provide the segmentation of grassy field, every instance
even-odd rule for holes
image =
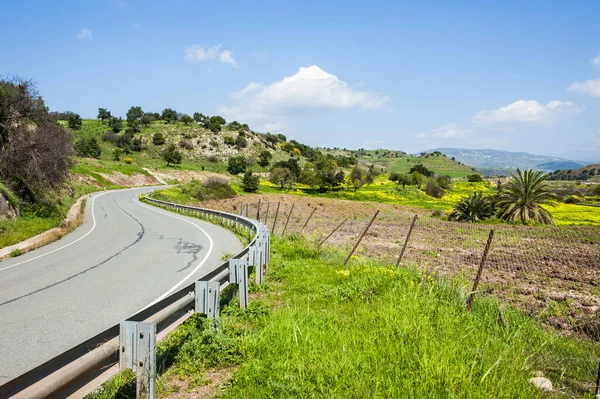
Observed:
[[[342,266],[344,254],[334,249],[317,250],[296,234],[285,238],[273,238],[271,264],[263,287],[251,286],[251,306],[246,310],[238,309],[236,296],[222,311],[220,334],[204,319],[194,316],[159,345],[159,397],[217,396],[227,398],[288,398],[292,397],[365,398],[370,397],[459,398],[540,398],[540,393],[527,380],[540,371],[553,382],[555,391],[552,397],[591,397],[597,363],[598,343],[558,335],[543,329],[536,320],[487,296],[476,297],[472,314],[463,306],[469,287],[457,280],[438,279],[411,268],[396,269],[368,260],[353,260],[349,267]],[[135,377],[126,374],[106,385],[104,390],[90,397],[96,399],[131,397],[135,389]]]

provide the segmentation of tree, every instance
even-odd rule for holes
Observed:
[[[132,106],[128,111],[126,114],[126,118],[129,125],[133,124],[131,123],[138,122],[143,117],[144,113],[141,107],[139,106]]]
[[[171,108],[167,108],[162,111],[161,119],[166,121],[168,123],[173,123],[177,122],[178,118],[177,112]]]
[[[370,173],[366,170],[360,166],[356,165],[352,170],[349,176],[350,183],[353,187],[355,192],[360,188],[367,183],[370,178]]]
[[[122,118],[120,116],[119,118],[115,117],[111,117],[110,121],[109,122],[109,126],[112,130],[113,132],[117,133],[121,131],[122,130],[123,122]]]
[[[153,144],[156,145],[161,145],[165,144],[165,139],[164,135],[160,132],[158,132],[153,135]]]
[[[73,150],[72,138],[70,132],[60,126],[50,123],[43,123],[34,128],[30,125],[20,124],[11,128],[10,141],[5,144],[0,152],[0,174],[5,182],[9,184],[20,197],[31,202],[35,202],[47,197],[49,189],[58,189],[69,175],[69,168],[72,164],[71,157]]]
[[[488,197],[484,197],[480,191],[476,193],[472,193],[467,197],[458,202],[449,216],[449,220],[458,221],[475,222],[481,220],[487,219],[494,216],[495,212],[493,204]]]
[[[194,112],[193,117],[194,121],[198,122],[199,123],[203,123],[207,117],[202,114],[202,113]]]
[[[406,185],[412,184],[413,180],[412,181],[412,176],[407,174],[401,174],[396,172],[392,172],[389,177],[389,180],[395,182],[396,184],[396,189],[397,191],[400,184],[401,184],[404,190]]]
[[[75,144],[75,150],[78,155],[82,157],[100,158],[102,151],[95,137],[90,137],[86,138],[79,139]]]
[[[467,176],[467,180],[470,182],[482,182],[483,180],[483,178],[478,174],[472,174]]]
[[[442,189],[447,190],[451,188],[451,183],[452,181],[450,176],[444,175],[440,175],[442,176],[437,176],[435,179],[436,182]]]
[[[164,149],[162,153],[162,158],[167,162],[167,166],[170,166],[172,164],[181,164],[182,159],[182,155],[174,144],[171,144]]]
[[[179,119],[186,125],[188,125],[193,122],[195,121],[189,115],[185,114]]]
[[[119,161],[121,156],[122,156],[123,152],[123,150],[119,148],[115,148],[112,153],[113,155],[113,160],[118,161]]]
[[[417,186],[420,191],[421,187],[425,180],[425,177],[420,173],[416,171],[410,173],[411,179],[413,184]]]
[[[241,156],[240,156],[229,157],[227,170],[230,174],[235,175],[246,172],[247,166],[247,161],[245,157]]]
[[[546,205],[554,206],[556,202],[556,195],[550,191],[550,187],[546,182],[548,175],[540,171],[535,171],[531,169],[524,171],[517,169],[516,173],[511,173],[511,179],[506,185],[502,193],[499,194],[497,204],[499,211],[499,215],[501,219],[512,222],[520,220],[523,224],[527,224],[531,222],[546,224],[553,224],[554,222],[550,212],[541,206]]]
[[[74,130],[80,130],[82,125],[82,121],[80,115],[79,115],[75,113],[71,113],[69,116],[68,123],[69,128],[73,129]]]
[[[97,119],[101,120],[103,122],[110,119],[111,117],[111,113],[105,108],[99,108],[98,111]]]
[[[143,142],[141,137],[136,137],[138,138],[134,138],[131,143],[131,150],[134,151],[138,152],[142,151]]]
[[[156,120],[153,114],[146,114],[144,115],[143,115],[140,121],[143,125],[147,127],[148,126],[154,121]]]
[[[433,177],[435,173],[423,165],[422,164],[418,164],[414,166],[409,170],[409,174],[412,174],[413,172],[417,172],[426,177]]]
[[[247,141],[243,134],[238,134],[238,135],[235,141],[235,144],[238,150],[246,147],[247,145]]]
[[[273,168],[274,167],[288,168],[294,175],[297,180],[300,177],[301,169],[300,165],[297,159],[290,158],[286,161],[278,161],[273,164]]]
[[[265,167],[269,165],[271,158],[272,160],[272,154],[267,150],[265,150],[258,154],[259,161],[258,162],[258,163],[260,166]]]
[[[246,192],[255,192],[258,190],[260,181],[260,177],[258,175],[254,175],[251,171],[246,171],[242,180],[242,189]]]
[[[48,109],[38,92],[33,81],[17,77],[10,78],[0,78],[0,151],[8,143],[11,133],[16,131],[16,127],[23,123],[32,123],[38,125],[48,121]]]
[[[296,180],[295,176],[289,168],[276,167],[271,170],[269,178],[270,182],[277,185],[282,189],[287,185],[290,187]]]
[[[598,184],[594,187],[593,191],[594,195],[600,197],[600,184]]]
[[[437,182],[433,180],[429,180],[426,185],[426,189],[425,190],[426,194],[433,197],[438,199],[443,197],[445,193],[443,189]]]

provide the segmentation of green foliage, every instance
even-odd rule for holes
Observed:
[[[69,128],[74,129],[72,130],[77,130],[81,129],[82,123],[82,121],[81,116],[75,113],[71,113],[69,116],[68,123]]]
[[[246,172],[247,166],[248,166],[246,158],[242,156],[229,157],[227,170],[230,174],[235,175]]]
[[[396,190],[398,189],[399,185],[402,185],[403,189],[405,189],[406,185],[409,185],[413,183],[413,179],[411,175],[398,173],[399,172],[392,172],[389,176],[389,180],[395,182],[396,184]]]
[[[109,121],[109,126],[112,130],[113,132],[118,133],[122,130],[123,126],[123,121],[121,117],[117,118],[118,117],[111,117]]]
[[[442,189],[447,190],[451,189],[451,185],[452,181],[450,176],[444,175],[439,175],[441,176],[436,176],[435,179],[436,182]]]
[[[265,150],[258,154],[258,164],[263,167],[265,167],[269,165],[270,161],[272,158],[273,157],[270,151],[266,150]]]
[[[207,117],[202,114],[202,113],[194,112],[193,117],[194,121],[198,122],[199,123],[203,123]]]
[[[445,192],[442,188],[438,183],[438,182],[433,180],[429,180],[426,185],[426,189],[425,190],[426,194],[435,198],[441,198],[444,196]]]
[[[103,122],[110,119],[111,117],[111,113],[105,108],[99,108],[98,111],[97,119],[101,120]]]
[[[192,181],[179,187],[182,193],[197,200],[202,201],[225,199],[235,197],[236,194],[232,187],[227,182],[227,181],[221,178],[209,178],[203,183],[199,181]]]
[[[254,192],[258,191],[260,181],[260,177],[258,175],[254,175],[251,171],[246,171],[243,177],[242,182],[242,189],[246,192]]]
[[[169,146],[162,151],[162,156],[163,160],[167,163],[167,166],[174,165],[181,164],[182,159],[182,155],[175,145],[174,144],[170,144]]]
[[[112,153],[113,159],[113,160],[118,161],[120,160],[120,158],[123,154],[123,150],[120,148],[115,148]]]
[[[415,172],[417,172],[426,177],[432,177],[436,174],[434,172],[430,170],[422,164],[418,164],[414,166],[409,170],[409,174],[411,174]]]
[[[166,141],[164,136],[162,133],[158,132],[153,135],[153,144],[158,146],[163,145],[164,145]]]
[[[243,134],[238,134],[238,135],[235,141],[235,144],[238,149],[241,149],[247,147],[247,141]]]
[[[495,210],[492,202],[489,197],[483,196],[482,192],[477,192],[472,194],[458,202],[449,216],[449,220],[458,221],[475,222],[491,218],[495,215]]]
[[[194,119],[188,115],[186,114],[185,114],[181,116],[180,121],[186,125],[188,125],[193,122],[194,122]]]
[[[143,145],[142,139],[141,137],[137,137],[133,139],[131,143],[131,150],[134,151],[138,152],[142,151]]]
[[[269,179],[271,183],[278,185],[282,190],[286,185],[291,187],[297,179],[289,168],[275,167],[271,170]]]
[[[177,112],[171,108],[167,108],[162,111],[161,118],[163,120],[167,122],[165,123],[173,123],[177,122],[178,118]]]
[[[77,154],[82,157],[100,158],[102,151],[95,137],[85,137],[78,140],[75,145],[75,150]]]
[[[224,136],[223,139],[224,143],[229,146],[231,146],[235,145],[236,140],[231,136]]]
[[[352,170],[349,176],[349,182],[353,187],[355,192],[356,191],[365,184],[373,182],[373,178],[369,171],[357,165],[352,169]]]
[[[469,182],[482,182],[483,180],[482,176],[478,174],[472,174],[466,177]]]
[[[139,122],[144,115],[144,113],[141,107],[139,106],[133,106],[127,111],[126,116],[126,118],[129,125],[136,124],[134,123]]]
[[[297,159],[290,158],[286,161],[278,161],[273,164],[273,168],[286,168],[290,170],[293,174],[296,180],[298,180],[300,176],[301,171],[301,167]]]
[[[594,195],[600,197],[600,184],[598,184],[594,186],[593,191]]]
[[[145,126],[149,126],[152,122],[156,120],[156,118],[151,114],[144,114],[141,118],[140,122]]]
[[[546,224],[554,224],[552,216],[548,210],[542,207],[542,205],[555,205],[556,201],[556,197],[546,182],[548,175],[540,171],[535,171],[531,169],[524,171],[517,169],[516,173],[511,174],[512,178],[500,194],[497,203],[500,218],[509,222],[521,221],[524,225],[532,222]]]
[[[412,184],[416,185],[420,191],[422,185],[425,181],[425,177],[421,173],[417,171],[414,171],[410,173]]]

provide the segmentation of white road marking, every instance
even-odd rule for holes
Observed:
[[[87,237],[96,227],[96,220],[94,210],[95,199],[107,193],[101,193],[101,194],[94,196],[92,200],[92,210],[93,226],[86,234],[72,242],[63,246],[48,252],[32,258],[0,269],[0,272],[29,262],[35,260],[63,249],[68,247],[74,244]]]
[[[143,207],[162,214],[170,217],[184,221],[191,224],[197,228],[205,234],[209,241],[209,248],[207,253],[197,266],[186,276],[179,282],[165,293],[148,305],[139,311],[146,309],[151,306],[165,298],[171,294],[182,285],[193,275],[194,275],[207,260],[212,252],[214,245],[213,241],[209,234],[202,228],[196,224],[191,221],[181,217],[176,216],[167,211],[164,211],[159,208],[148,206],[143,204],[137,199],[134,201]]]

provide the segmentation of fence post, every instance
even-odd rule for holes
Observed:
[[[229,272],[230,274],[229,279],[230,283],[238,284],[240,305],[240,308],[245,309],[248,305],[248,264],[245,260],[241,259],[229,259]]]
[[[311,219],[313,215],[317,209],[316,207],[315,207],[304,224],[301,229],[300,232],[301,233],[307,225]]]
[[[274,219],[273,226],[271,230],[274,234],[275,231],[275,228],[279,211],[280,205],[280,203],[282,202],[278,201],[276,212],[275,218]]]
[[[472,304],[477,288],[479,284],[482,273],[492,241],[494,234],[494,230],[491,228],[488,238],[484,251],[480,264],[474,283],[470,296],[467,302],[467,311],[471,311]]]
[[[359,237],[358,241],[357,241],[352,250],[346,259],[344,263],[344,265],[346,265],[367,232],[370,227],[379,213],[380,212],[378,209],[368,224]]]
[[[294,209],[295,204],[293,203],[289,214],[284,227],[282,234],[283,237],[284,235],[286,230],[291,216]]]
[[[263,224],[268,225],[269,212],[270,208],[270,202],[271,201],[267,202],[267,208],[265,218],[265,223]]]
[[[596,399],[600,399],[600,359],[598,359],[599,363],[598,367],[598,371],[597,375],[595,391]]]
[[[396,263],[396,267],[399,267],[406,249],[412,232],[416,222],[418,216],[419,215],[415,214],[411,224],[408,232],[403,246],[399,256]]]
[[[257,207],[256,220],[259,221],[260,221],[260,214],[261,202],[261,198],[260,200],[259,198]]]
[[[319,247],[329,238],[347,221],[347,218],[346,218],[326,237],[318,244],[318,248]]]

